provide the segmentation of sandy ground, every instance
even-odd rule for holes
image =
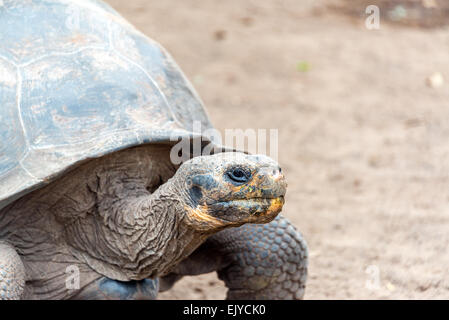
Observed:
[[[448,250],[449,235],[449,27],[423,28],[388,23],[382,14],[380,30],[368,30],[364,23],[364,10],[348,16],[328,6],[337,4],[348,7],[348,2],[317,0],[252,1],[232,0],[163,0],[109,0],[108,2],[143,32],[163,44],[171,53],[193,83],[204,101],[217,128],[279,128],[279,159],[289,183],[284,214],[302,231],[310,246],[310,265],[306,299],[396,299],[449,298]],[[213,273],[202,276],[184,278],[171,291],[161,294],[162,299],[223,299],[226,289]],[[426,78],[437,72],[448,81],[444,82],[434,75],[436,87],[426,86]]]

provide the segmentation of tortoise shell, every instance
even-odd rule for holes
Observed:
[[[7,0],[0,2],[0,209],[31,191],[43,186],[83,161],[133,146],[151,143],[166,143],[184,137],[201,136],[201,132],[213,127],[200,99],[180,69],[170,56],[160,45],[137,30],[110,7],[98,1],[88,0],[65,1],[45,0]],[[194,132],[194,121],[199,121],[201,128],[200,132]]]

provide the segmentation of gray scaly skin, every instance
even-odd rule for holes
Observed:
[[[279,216],[273,221],[264,225],[245,225],[235,230],[225,230],[223,235],[212,236],[212,239],[220,243],[220,239],[226,239],[226,245],[220,248],[225,256],[231,261],[228,266],[223,266],[218,272],[219,277],[223,280],[229,289],[227,299],[303,299],[307,275],[307,246],[301,235],[290,223],[286,218]]]
[[[0,247],[0,265],[7,265],[0,269],[0,278],[1,298],[54,299],[154,299],[159,289],[158,278],[168,279],[197,255],[201,256],[206,248],[212,246],[218,249],[208,253],[210,259],[197,264],[199,269],[215,269],[230,289],[228,298],[302,298],[305,275],[306,250],[299,235],[282,219],[271,222],[264,233],[262,225],[253,225],[245,223],[270,223],[282,209],[286,187],[285,180],[276,162],[264,156],[255,156],[238,153],[225,153],[194,158],[175,168],[169,158],[170,145],[151,145],[128,149],[89,161],[50,184],[23,197],[0,211],[0,240],[9,245]],[[79,288],[66,287],[68,266],[76,267],[79,272]],[[275,234],[283,235],[279,244]],[[275,254],[273,245],[281,249]],[[259,266],[265,269],[261,276]],[[237,228],[244,225],[249,228]]]

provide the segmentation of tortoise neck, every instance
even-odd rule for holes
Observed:
[[[152,194],[145,194],[134,197],[129,197],[116,201],[108,201],[109,197],[99,203],[98,213],[89,224],[97,226],[97,231],[91,235],[83,235],[81,243],[69,244],[77,250],[74,254],[85,261],[92,269],[109,278],[122,281],[139,280],[146,278],[154,278],[166,274],[175,266],[197,248],[206,239],[208,234],[200,232],[192,228],[185,218],[186,216],[185,205],[182,194],[177,190],[175,179],[170,179]],[[79,234],[83,229],[75,230],[66,239],[80,239]]]

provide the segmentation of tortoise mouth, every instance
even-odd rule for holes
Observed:
[[[285,199],[283,195],[280,195],[276,197],[258,197],[243,199],[235,199],[227,201],[221,201],[208,206],[209,214],[219,219],[232,223],[263,223],[268,222],[275,218],[282,209]]]
[[[258,197],[241,198],[223,201],[219,201],[215,203],[236,203],[248,201],[260,202],[261,201],[270,201],[274,199],[284,199],[284,195],[280,195],[276,196]]]
[[[234,199],[225,201],[221,201],[206,205],[199,205],[194,208],[186,206],[186,208],[191,225],[197,229],[210,232],[216,230],[220,230],[227,227],[237,227],[247,223],[267,223],[271,221],[278,215],[282,208],[285,201],[283,194],[276,197],[265,197],[263,198],[257,197],[242,199]]]

